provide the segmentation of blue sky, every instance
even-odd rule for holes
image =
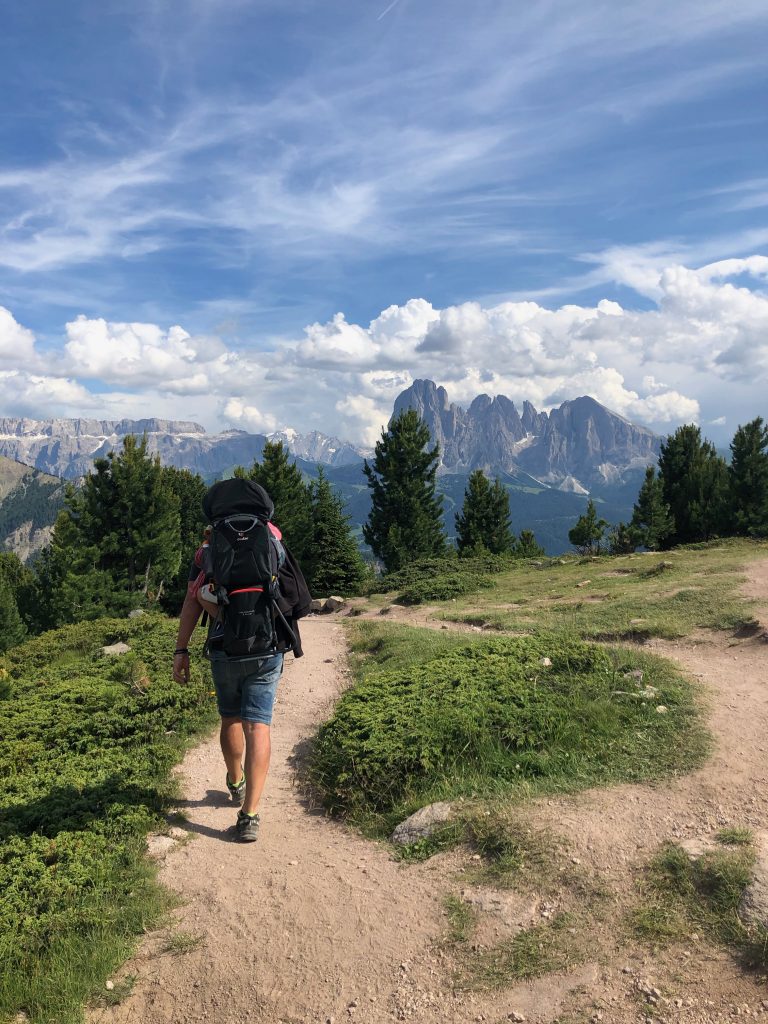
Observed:
[[[765,69],[768,11],[763,2],[541,2],[533,4],[448,0],[280,0],[71,1],[8,5],[0,45],[0,304],[8,311],[0,349],[9,385],[0,391],[7,413],[181,415],[191,408],[207,426],[294,427],[372,437],[399,387],[415,376],[431,375],[463,402],[475,386],[550,405],[580,388],[661,430],[693,417],[725,436],[739,416],[760,414],[765,384],[765,269],[753,260],[687,282],[684,297],[668,273],[768,253],[768,92]],[[433,312],[401,314],[412,334],[387,334],[380,313],[422,298]],[[557,314],[564,306],[595,311],[601,299],[617,303],[628,316],[602,313]],[[449,321],[464,334],[441,349]],[[191,341],[168,334],[178,324]],[[528,316],[529,301],[545,312]]]

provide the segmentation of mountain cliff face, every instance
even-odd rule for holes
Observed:
[[[0,543],[2,549],[14,552],[25,562],[49,542],[52,526],[64,500],[64,486],[62,481],[14,461],[0,456]]]
[[[249,466],[261,456],[266,436],[236,430],[208,435],[202,426],[193,422],[151,419],[108,421],[89,419],[61,419],[45,420],[0,418],[0,455],[19,461],[50,474],[68,479],[77,479],[90,471],[94,460],[121,446],[122,440],[128,434],[147,435],[149,451],[159,454],[164,464],[192,470],[212,480],[238,465]],[[363,452],[346,443],[315,432],[305,435],[290,431],[275,437],[284,441],[292,452],[308,461],[340,466],[361,460]]]
[[[360,463],[362,457],[370,455],[370,450],[357,447],[348,442],[313,431],[307,434],[301,434],[294,430],[288,429],[283,431],[275,432],[268,435],[270,441],[281,442],[298,458],[311,463],[318,463],[336,467]]]
[[[530,402],[525,402],[521,414],[507,397],[482,395],[475,398],[467,410],[449,402],[445,389],[428,380],[418,380],[395,400],[394,415],[408,408],[414,408],[429,427],[433,438],[440,446],[443,470],[451,472],[464,472],[482,468],[492,472],[525,473],[543,483],[576,493],[585,493],[597,486],[620,484],[627,476],[657,461],[661,439],[646,428],[631,423],[587,396],[568,401],[549,413],[537,411]]]

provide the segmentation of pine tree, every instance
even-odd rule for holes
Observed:
[[[122,613],[140,601],[157,601],[165,585],[179,570],[180,548],[178,500],[165,483],[159,458],[148,455],[146,438],[139,442],[132,435],[125,438],[121,452],[110,452],[106,459],[95,459],[94,468],[79,491],[68,488],[64,507],[55,524],[50,551],[38,568],[37,592],[41,618],[52,620],[53,625],[92,618],[108,613]],[[52,588],[52,595],[43,594],[43,587]]]
[[[498,479],[491,485],[483,470],[475,470],[469,478],[461,511],[455,515],[458,553],[461,557],[486,551],[498,554],[512,551],[514,540],[510,527],[509,496],[507,490]]]
[[[624,522],[620,522],[610,529],[608,540],[609,540],[609,553],[613,555],[624,555],[633,553],[640,543],[638,530],[630,524]]]
[[[729,471],[729,507],[736,533],[759,537],[768,535],[768,428],[760,416],[745,425],[738,427],[730,446],[732,455]]]
[[[31,630],[36,633],[52,629],[66,622],[77,621],[76,615],[69,615],[72,599],[62,592],[62,585],[66,578],[68,562],[66,551],[54,549],[53,542],[41,551],[35,562],[34,571],[34,584],[32,588],[32,598],[29,603],[29,614],[28,623]],[[52,536],[56,536],[55,526]]]
[[[10,588],[23,622],[28,628],[32,619],[31,606],[34,599],[35,574],[13,551],[0,552],[0,583]]]
[[[522,530],[514,546],[514,553],[517,557],[524,558],[538,558],[545,555],[545,550],[536,540],[534,533],[530,530]]]
[[[10,587],[0,585],[0,653],[4,652],[10,648],[20,643],[26,638],[27,630],[21,618],[13,592]]]
[[[653,466],[647,466],[645,473],[645,478],[638,495],[638,499],[634,506],[630,525],[636,535],[636,544],[644,547],[651,551],[660,549],[665,540],[674,530],[674,520],[664,499],[662,481],[657,475]]]
[[[591,498],[588,502],[586,512],[578,519],[576,524],[569,532],[569,541],[583,554],[599,554],[601,541],[605,530],[608,525],[606,520],[598,518],[594,503]]]
[[[311,533],[307,556],[302,567],[311,591],[315,594],[327,596],[333,594],[345,596],[357,593],[366,577],[366,569],[357,544],[350,531],[349,516],[345,514],[343,500],[333,489],[320,466],[317,479],[310,484]]]
[[[19,611],[18,596],[23,587],[28,584],[27,575],[31,575],[16,554],[4,551],[0,556],[0,654],[26,639],[27,629]]]
[[[371,493],[371,510],[363,531],[364,539],[389,573],[419,558],[440,557],[446,553],[446,542],[442,522],[442,496],[436,495],[436,475],[439,458],[439,447],[428,448],[430,441],[429,429],[419,418],[415,411],[409,409],[394,418],[376,446],[372,465],[364,462],[364,470]]]
[[[665,547],[710,539],[728,530],[728,473],[726,465],[711,443],[702,439],[700,428],[693,425],[684,425],[662,442],[659,463],[659,475],[661,479],[663,497],[674,520],[674,528],[663,542]]]
[[[171,493],[175,495],[179,509],[181,550],[179,571],[167,582],[163,599],[163,607],[173,614],[177,614],[183,602],[186,591],[190,566],[196,551],[202,543],[206,520],[202,510],[202,500],[208,488],[204,480],[199,475],[188,470],[171,467],[162,467],[163,481]]]
[[[309,555],[309,541],[311,530],[310,503],[309,490],[303,479],[301,471],[292,459],[289,449],[281,442],[267,441],[264,446],[261,462],[256,461],[249,471],[236,470],[235,475],[247,477],[254,480],[268,492],[274,504],[273,522],[280,528],[287,546],[302,565]]]

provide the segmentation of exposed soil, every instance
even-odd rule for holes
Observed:
[[[133,993],[118,1006],[90,1011],[90,1022],[205,1022],[213,1024],[359,1021],[365,1024],[402,1020],[428,1024],[525,1019],[533,1024],[662,1021],[708,1024],[768,1011],[768,984],[740,966],[730,954],[693,935],[684,950],[653,952],[634,943],[618,926],[643,865],[665,840],[705,836],[728,824],[761,829],[768,825],[768,644],[759,629],[743,637],[709,633],[681,643],[652,641],[644,646],[675,660],[702,683],[716,746],[704,769],[657,786],[623,786],[532,803],[524,812],[535,827],[546,827],[567,840],[567,859],[606,892],[592,930],[588,960],[576,970],[489,994],[462,992],[453,985],[458,956],[446,943],[445,896],[467,887],[458,874],[469,865],[470,852],[458,851],[415,866],[396,862],[386,847],[363,839],[307,806],[294,786],[293,758],[327,714],[347,679],[342,627],[334,616],[309,619],[304,627],[306,658],[286,665],[273,727],[273,766],[263,803],[261,836],[255,845],[235,844],[227,830],[236,815],[222,792],[224,771],[215,737],[189,753],[181,769],[190,842],[178,842],[162,864],[161,879],[185,901],[171,927],[148,936],[120,976],[136,975]],[[748,567],[747,592],[768,607],[768,559]],[[507,933],[490,900],[475,940],[491,942]],[[200,937],[198,943],[179,955],[163,950],[179,932]],[[396,610],[392,616],[427,625],[425,611]],[[547,900],[527,904],[545,916],[560,894],[548,892]],[[661,992],[651,1004],[643,987]]]

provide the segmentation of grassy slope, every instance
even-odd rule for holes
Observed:
[[[752,622],[752,606],[739,593],[744,561],[768,555],[768,545],[736,541],[666,553],[595,559],[572,558],[519,564],[490,576],[490,587],[432,605],[431,616],[485,625],[484,636],[423,629],[373,620],[353,625],[351,641],[357,684],[341,701],[331,722],[320,732],[312,775],[329,805],[369,821],[381,832],[405,812],[432,800],[471,795],[524,795],[628,780],[651,779],[686,770],[701,762],[706,745],[693,688],[675,667],[636,648],[594,648],[580,640],[684,636],[702,627],[734,629]],[[371,598],[371,607],[391,602],[395,595]],[[639,692],[650,684],[657,692],[643,699]],[[631,678],[631,672],[643,672],[642,684]],[[546,657],[554,663],[551,668],[538,667]],[[513,634],[502,639],[495,630]]]
[[[321,729],[313,756],[312,779],[330,807],[347,813],[370,830],[383,834],[413,809],[435,800],[463,797],[519,799],[546,792],[576,790],[590,785],[659,778],[699,765],[707,749],[691,684],[669,663],[634,650],[601,648],[563,632],[542,632],[531,638],[474,637],[367,620],[352,627],[353,666],[359,682],[342,697],[332,719]],[[641,699],[632,672],[643,672],[643,685],[657,689],[652,699]]]
[[[147,831],[165,827],[164,814],[175,792],[170,773],[190,737],[213,722],[213,706],[202,668],[188,688],[170,681],[168,652],[175,641],[176,622],[148,616],[133,620],[107,620],[67,627],[37,638],[6,654],[0,687],[0,958],[0,1021],[24,1010],[34,1021],[67,1024],[82,1020],[82,1006],[95,992],[103,992],[105,978],[131,951],[136,938],[168,906],[168,896],[157,887],[143,848]],[[100,646],[124,639],[133,651],[118,658],[103,657]]]
[[[590,559],[570,558],[523,565],[494,577],[492,588],[442,604],[437,614],[449,620],[480,624],[502,630],[534,631],[542,629],[568,629],[584,637],[637,639],[654,636],[673,638],[691,634],[698,628],[731,629],[748,624],[752,619],[751,605],[738,592],[743,579],[742,568],[751,558],[768,557],[768,544],[737,540],[707,546],[682,548],[670,552]]]

